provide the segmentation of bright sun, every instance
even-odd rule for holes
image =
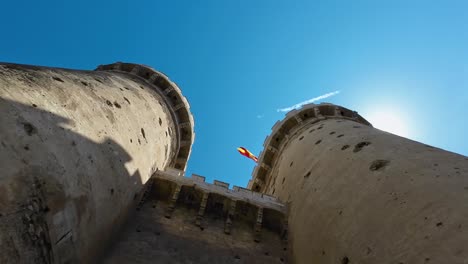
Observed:
[[[364,117],[376,128],[404,137],[409,137],[410,135],[408,125],[403,118],[401,114],[393,111],[379,111],[375,112],[371,112],[369,116]]]

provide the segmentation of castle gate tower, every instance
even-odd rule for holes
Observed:
[[[265,140],[264,149],[260,156],[258,166],[254,169],[253,178],[249,185],[252,190],[276,196],[289,206],[288,221],[292,254],[295,263],[390,263],[450,263],[457,264],[468,263],[468,158],[372,128],[371,124],[354,112],[342,107],[330,104],[311,105],[287,113],[284,120],[275,124],[269,137]]]
[[[134,204],[139,201],[142,187],[154,172],[171,167],[184,171],[194,138],[193,119],[187,102],[178,87],[163,74],[146,66],[124,63],[99,66],[96,71],[84,71],[30,66],[2,63],[0,69],[0,263],[92,263],[108,243],[112,234],[123,223]]]

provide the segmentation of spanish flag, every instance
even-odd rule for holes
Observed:
[[[254,155],[249,151],[246,148],[242,147],[238,147],[237,149],[241,155],[242,155],[255,161],[256,162],[258,162],[258,160],[256,156]]]

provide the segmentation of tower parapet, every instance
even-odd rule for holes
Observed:
[[[263,144],[264,150],[260,153],[258,163],[253,172],[251,181],[249,181],[248,188],[258,192],[264,192],[270,180],[271,169],[275,164],[279,154],[291,138],[307,127],[318,122],[329,119],[341,119],[354,121],[364,125],[372,127],[370,123],[362,117],[356,112],[343,107],[327,103],[318,104],[308,104],[299,109],[293,110],[287,113],[284,119],[276,122],[272,128],[271,134],[267,136]]]
[[[195,138],[194,125],[194,121],[193,116],[190,110],[190,106],[187,100],[183,95],[179,87],[164,74],[148,66],[139,64],[117,62],[112,64],[98,66],[97,71],[108,71],[128,73],[142,79],[147,83],[160,95],[161,95],[169,109],[172,117],[175,121],[176,129],[175,129],[177,144],[177,151],[175,157],[170,165],[176,169],[185,170],[191,152],[191,148]]]

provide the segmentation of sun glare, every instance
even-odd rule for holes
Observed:
[[[388,132],[404,137],[409,137],[410,135],[408,124],[400,114],[396,112],[392,111],[378,111],[370,113],[370,115],[365,117],[374,127],[384,131]]]

